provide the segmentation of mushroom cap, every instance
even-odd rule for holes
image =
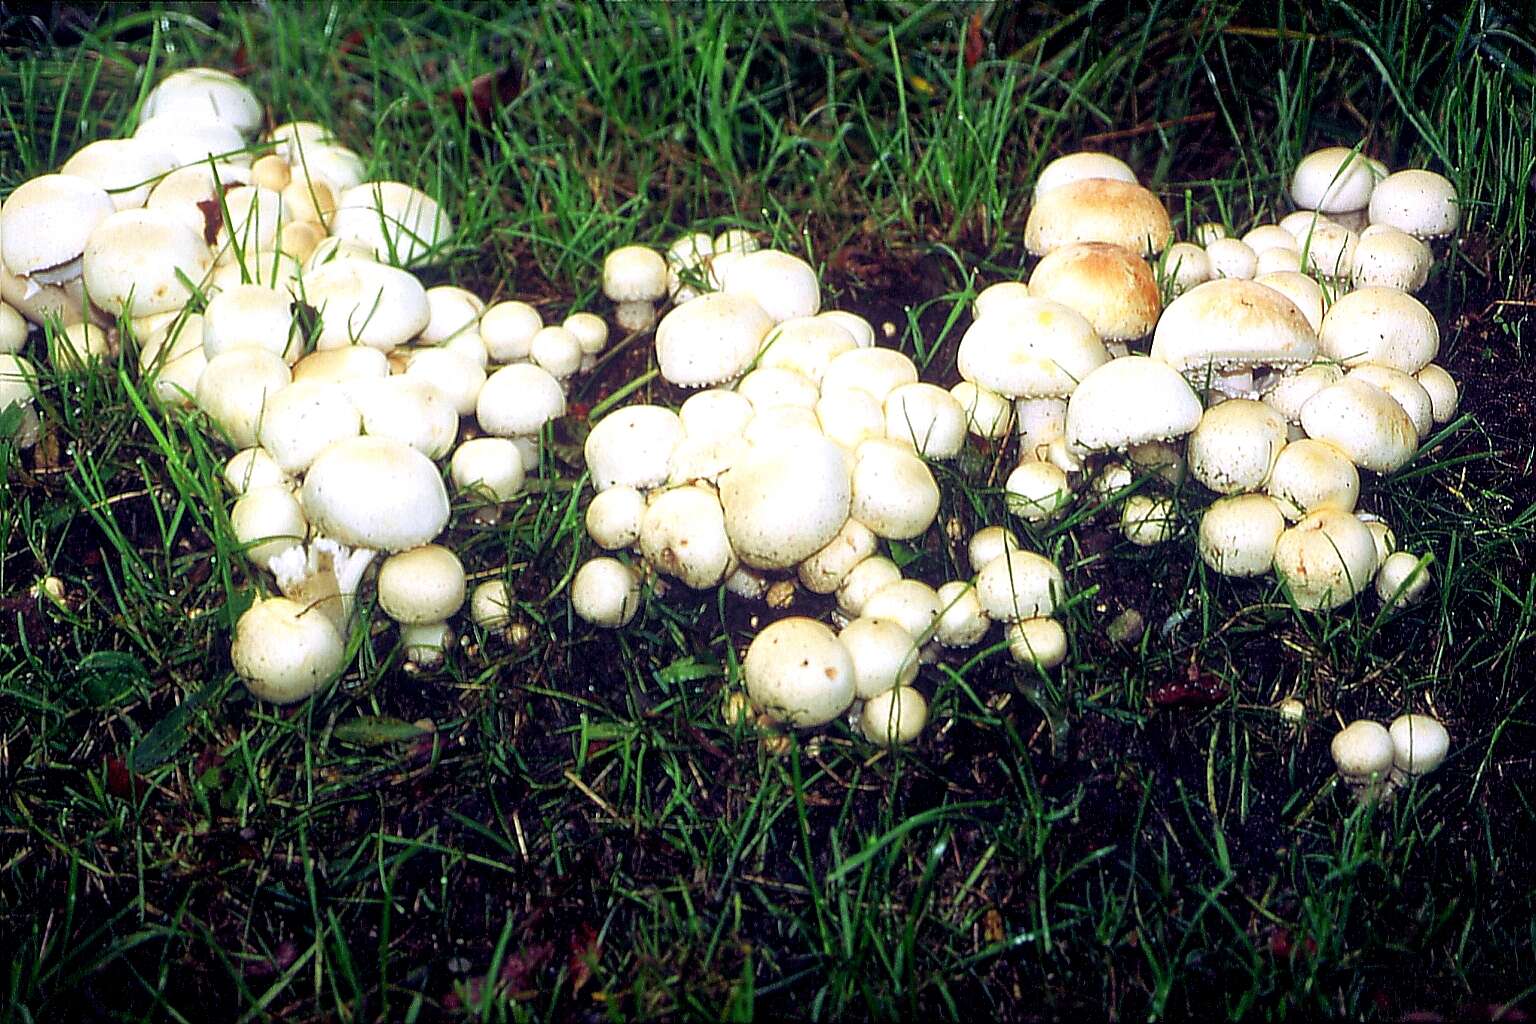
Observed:
[[[817,384],[797,371],[782,367],[760,367],[744,375],[737,384],[736,392],[749,400],[754,408],[754,416],[781,407],[788,406],[808,410],[812,410],[819,398]]]
[[[879,555],[873,555],[856,564],[843,579],[837,590],[838,607],[848,617],[860,616],[869,599],[880,590],[902,578],[900,569],[889,559]]]
[[[257,698],[280,704],[294,703],[309,696],[342,670],[346,661],[345,642],[326,613],[283,597],[260,599],[244,612],[236,623],[230,656],[237,673]]]
[[[1358,469],[1347,454],[1328,441],[1311,438],[1302,438],[1287,444],[1276,458],[1264,487],[1288,519],[1296,520],[1312,510],[1331,509],[1348,512],[1354,509],[1360,490]]]
[[[264,348],[284,358],[292,366],[303,352],[303,336],[294,317],[292,296],[257,284],[241,284],[221,291],[208,302],[203,318],[203,343],[205,355],[210,358],[237,348]]]
[[[310,379],[294,381],[268,397],[258,429],[258,441],[286,473],[297,474],[304,472],[318,455],[332,442],[359,435],[362,429],[362,416],[342,385],[329,381]]]
[[[407,184],[393,181],[368,181],[341,192],[330,226],[332,235],[372,250],[376,257],[396,266],[408,266],[424,262],[449,240],[453,232],[452,222],[433,198]]]
[[[206,163],[209,159],[249,168],[253,155],[246,150],[246,143],[239,130],[232,125],[217,120],[190,121],[168,114],[141,117],[133,133],[134,138],[148,140],[169,150],[179,165]]]
[[[1357,377],[1346,376],[1343,380],[1320,391],[1306,402],[1301,411],[1303,428],[1311,438],[1332,442],[1359,467],[1381,473],[1392,473],[1411,460],[1418,448],[1418,433],[1407,412],[1382,389]]]
[[[380,606],[396,622],[407,625],[422,625],[444,622],[461,608],[466,596],[466,576],[462,564],[450,549],[438,544],[425,544],[393,555],[382,561],[377,580],[377,593]]]
[[[775,323],[816,315],[820,309],[820,287],[816,273],[809,263],[791,254],[773,249],[761,249],[746,254],[731,262],[723,274],[721,292],[753,299]]]
[[[1454,417],[1459,406],[1459,387],[1451,374],[1438,364],[1430,363],[1419,370],[1415,377],[1431,399],[1433,423],[1444,424]]]
[[[279,485],[292,489],[293,480],[276,462],[264,448],[252,447],[241,450],[227,460],[222,475],[224,482],[237,497],[257,488]]]
[[[958,401],[946,390],[934,384],[920,382],[900,386],[889,394],[884,403],[885,437],[912,448],[927,458],[948,459],[958,455],[966,439],[966,416]]]
[[[1135,172],[1128,164],[1111,154],[1094,151],[1077,151],[1054,159],[1045,165],[1037,178],[1034,189],[1034,197],[1037,202],[1042,194],[1069,183],[1086,179],[1111,179],[1132,184],[1138,183]]]
[[[1373,776],[1379,780],[1384,778],[1393,766],[1395,749],[1391,735],[1387,728],[1374,721],[1358,720],[1351,723],[1334,736],[1330,744],[1330,750],[1339,775],[1348,783],[1359,784],[1371,781]]]
[[[975,382],[962,380],[950,388],[950,394],[959,404],[965,416],[965,422],[968,432],[980,437],[995,439],[1006,437],[1013,420],[1013,402]]]
[[[1071,446],[1081,451],[1120,449],[1150,441],[1181,437],[1195,428],[1203,412],[1200,401],[1182,375],[1165,362],[1142,356],[1129,356],[1109,361],[1086,375],[1069,400],[1066,417],[1066,437]]]
[[[1459,205],[1453,184],[1441,174],[1421,169],[1407,169],[1387,176],[1376,187],[1369,202],[1369,219],[1372,224],[1387,224],[1420,238],[1440,237],[1454,232],[1459,224]]]
[[[571,583],[570,596],[573,609],[578,616],[590,624],[605,628],[618,628],[628,624],[639,610],[641,596],[641,584],[639,576],[628,566],[612,557],[599,557],[588,561],[578,570]]]
[[[666,296],[667,270],[666,261],[662,254],[643,245],[626,245],[613,250],[605,257],[602,278],[604,295],[616,303],[635,302],[654,302]]]
[[[490,434],[510,437],[536,435],[545,423],[564,415],[566,410],[565,396],[558,381],[546,371],[530,363],[518,363],[502,367],[488,377],[477,398],[476,417],[481,428]]]
[[[935,639],[945,647],[964,648],[973,646],[984,638],[991,625],[991,620],[982,606],[974,584],[970,581],[952,580],[941,585],[936,591],[942,611],[935,625]]]
[[[854,699],[855,675],[852,657],[830,628],[814,619],[791,616],[767,625],[751,643],[741,666],[750,700],[774,718],[797,727],[821,726],[843,713]]]
[[[830,594],[835,592],[852,569],[876,552],[878,538],[869,528],[851,516],[837,534],[827,545],[800,563],[797,569],[797,576],[805,589],[818,594]]]
[[[661,406],[640,404],[623,407],[604,416],[590,431],[584,445],[585,458],[595,489],[600,492],[614,486],[625,485],[644,490],[666,484],[669,474],[669,460],[684,436],[683,426],[677,414]]]
[[[1212,279],[1230,279],[1245,280],[1253,278],[1257,272],[1259,255],[1242,240],[1228,237],[1213,240],[1204,247]]]
[[[1409,776],[1420,776],[1433,771],[1443,762],[1449,750],[1450,736],[1443,724],[1429,715],[1410,713],[1396,717],[1388,728],[1393,748],[1393,766],[1397,771]]]
[[[504,628],[510,624],[514,600],[505,581],[498,579],[483,581],[471,591],[469,600],[471,620],[480,628],[488,630]]]
[[[834,323],[846,330],[855,341],[857,347],[866,348],[875,346],[875,334],[873,326],[862,316],[848,311],[838,310],[823,310],[817,314],[818,318]]]
[[[800,431],[776,444],[757,444],[720,478],[720,496],[730,543],[743,563],[755,569],[787,569],[821,549],[836,536],[848,518],[851,498],[850,470],[840,447],[817,434]]]
[[[925,643],[934,629],[943,609],[943,604],[934,588],[917,579],[900,579],[891,582],[870,594],[864,604],[861,616],[888,619],[897,622],[916,641]]]
[[[926,700],[916,688],[909,686],[900,686],[885,691],[866,701],[860,711],[859,726],[861,732],[871,742],[881,746],[892,747],[911,743],[919,736],[927,721],[928,709]]]
[[[1378,597],[1389,607],[1402,608],[1417,602],[1427,590],[1430,580],[1428,565],[1430,558],[1417,556],[1405,551],[1393,551],[1380,560],[1374,583]]]
[[[520,454],[511,440],[499,437],[477,437],[462,442],[454,449],[450,464],[450,476],[457,491],[462,492],[473,490],[481,497],[497,503],[509,501],[521,491],[526,477]]]
[[[1335,146],[1318,150],[1308,154],[1299,162],[1293,173],[1290,185],[1291,199],[1302,209],[1333,213],[1366,209],[1377,182],[1386,176],[1386,169],[1381,163],[1351,148]]]
[[[1277,246],[1266,249],[1258,255],[1255,265],[1253,277],[1255,280],[1268,274],[1299,272],[1301,268],[1301,255],[1298,249]]]
[[[1105,178],[1090,178],[1067,183],[1040,195],[1029,212],[1025,227],[1025,245],[1030,252],[1039,255],[1076,242],[1106,242],[1120,245],[1144,256],[1160,252],[1174,239],[1169,214],[1155,195],[1137,184]]]
[[[1123,535],[1136,546],[1149,547],[1167,542],[1178,530],[1177,506],[1170,497],[1143,494],[1132,494],[1125,499],[1121,507],[1120,529]]]
[[[363,433],[390,438],[407,444],[433,459],[441,459],[452,450],[459,428],[459,415],[454,406],[440,390],[422,379],[403,374],[396,374],[388,377],[363,379],[343,385],[361,417]]]
[[[1317,223],[1301,241],[1302,264],[1304,269],[1321,277],[1348,282],[1353,272],[1354,253],[1359,241],[1358,233],[1340,224],[1330,221]]]
[[[431,459],[410,446],[388,438],[363,436],[337,441],[320,453],[311,465],[304,482],[301,499],[308,518],[317,532],[351,546],[398,552],[432,542],[446,526],[449,514],[448,498],[441,476]]]
[[[733,380],[742,374],[754,363],[774,321],[751,296],[716,292],[703,295],[668,312],[657,325],[655,339],[657,360],[662,376],[670,382],[683,387],[707,387]]]
[[[0,209],[0,258],[11,273],[23,278],[36,276],[40,283],[60,283],[80,273],[74,262],[80,258],[95,227],[115,212],[113,201],[101,187],[89,180],[64,174],[48,174],[25,181],[9,195]]]
[[[980,570],[976,582],[977,592],[983,608],[993,620],[1007,622],[1052,615],[1065,594],[1065,582],[1061,572],[1050,560],[1031,552],[1014,549],[1003,552]]]
[[[513,300],[494,303],[482,313],[479,323],[479,332],[492,361],[503,364],[529,358],[533,336],[543,327],[542,318],[537,309],[528,303]]]
[[[1434,359],[1439,350],[1440,334],[1434,315],[1414,296],[1391,288],[1367,287],[1350,292],[1335,301],[1324,316],[1318,335],[1320,353],[1349,366],[1365,363],[1375,363],[1413,374]]]
[[[1254,279],[1255,283],[1271,288],[1289,300],[1302,314],[1315,335],[1321,325],[1328,297],[1315,279],[1295,269],[1262,272]]]
[[[200,285],[212,265],[212,256],[203,239],[171,212],[156,208],[136,208],[116,212],[103,219],[91,233],[83,253],[84,280],[93,303],[115,314],[136,317],[181,309],[192,296],[190,286]]]
[[[175,157],[169,150],[148,139],[98,139],[81,148],[62,165],[59,173],[87,180],[107,192],[117,211],[143,206],[156,180],[176,167]]]
[[[230,73],[215,68],[191,67],[172,72],[155,85],[145,97],[141,115],[145,117],[171,116],[195,123],[211,121],[223,122],[244,135],[253,135],[264,120],[262,107],[254,92]]]
[[[1199,384],[1215,372],[1258,366],[1294,368],[1311,364],[1317,353],[1317,338],[1302,312],[1282,293],[1250,280],[1220,279],[1197,285],[1170,303],[1156,327],[1150,354]]]
[[[1297,241],[1291,232],[1277,224],[1264,224],[1255,227],[1242,236],[1242,240],[1255,254],[1262,255],[1263,252],[1276,248],[1297,250]]]
[[[645,496],[635,488],[619,484],[597,494],[588,505],[584,520],[588,535],[598,546],[610,551],[630,547],[638,541],[643,520],[647,506]]]
[[[1066,473],[1052,463],[1026,458],[1018,464],[1005,481],[1004,489],[1006,505],[1009,511],[1031,522],[1041,522],[1054,518],[1072,501],[1072,491]]]
[[[1020,665],[1031,665],[1043,672],[1059,666],[1065,659],[1068,652],[1068,641],[1065,630],[1055,618],[1040,616],[1009,623],[1005,631],[1005,636],[1012,659]]]
[[[1027,283],[1022,281],[1001,281],[985,287],[976,295],[972,305],[972,319],[978,319],[985,315],[1002,314],[1020,299],[1028,298],[1030,293]]]
[[[1003,315],[980,317],[964,332],[956,357],[957,368],[962,377],[1008,398],[1065,398],[1093,371],[1109,362],[1109,354],[1085,316],[1060,302],[1032,296],[1012,303]]]
[[[1204,485],[1222,495],[1259,490],[1267,479],[1276,459],[1287,442],[1287,423],[1277,411],[1261,402],[1247,399],[1232,399],[1206,409],[1187,441],[1187,460],[1191,473]]]
[[[1009,529],[1000,525],[991,525],[976,531],[968,543],[967,552],[970,566],[973,572],[978,572],[995,558],[1010,550],[1016,550],[1021,547],[1017,536]]]
[[[318,199],[322,204],[329,198],[332,205],[331,214],[339,203],[340,195],[363,184],[366,177],[366,167],[360,155],[346,147],[333,143],[304,146],[301,154],[290,159],[292,179],[288,190],[302,189],[308,194],[312,205]],[[325,190],[330,190],[330,197],[325,196]]]
[[[941,497],[939,488],[926,464],[906,445],[883,439],[870,439],[861,443],[856,450],[850,481],[850,515],[866,526],[878,536],[889,539],[908,539],[919,536],[931,526],[938,513]]]
[[[647,562],[660,573],[675,577],[694,590],[717,587],[735,567],[736,559],[727,535],[720,500],[713,491],[697,486],[681,486],[654,495],[642,519],[639,540],[641,551]]]
[[[414,275],[400,268],[347,256],[310,271],[304,278],[304,301],[320,314],[320,328],[315,337],[315,347],[322,351],[361,343],[388,353],[417,335],[430,321],[430,307],[424,287]]]
[[[1040,260],[1029,279],[1030,295],[1059,302],[1083,315],[1101,339],[1112,341],[1130,341],[1146,336],[1158,322],[1161,300],[1157,282],[1148,264],[1131,250],[1110,243],[1082,242],[1054,249]]]
[[[1281,534],[1276,546],[1274,571],[1299,609],[1314,610],[1337,608],[1347,603],[1370,584],[1376,569],[1375,542],[1369,529],[1351,513],[1334,509],[1321,509],[1309,513]]]
[[[841,630],[837,636],[849,653],[854,673],[854,697],[866,701],[896,686],[910,686],[917,676],[919,664],[919,654],[913,635],[894,619],[860,615]]]
[[[837,356],[858,347],[853,335],[837,323],[819,315],[808,317],[800,317],[783,321],[770,330],[764,341],[757,365],[761,368],[781,367],[796,371],[819,385],[829,363]]]
[[[1352,368],[1346,375],[1346,379],[1358,379],[1378,387],[1404,409],[1413,424],[1419,440],[1426,438],[1434,423],[1433,402],[1428,392],[1416,376],[1388,367],[1366,363]]]
[[[680,406],[677,414],[687,437],[699,440],[715,440],[739,435],[753,417],[755,410],[751,400],[737,392],[720,389],[708,389],[691,394]]]
[[[230,514],[231,528],[237,540],[246,547],[246,555],[255,564],[265,566],[271,559],[304,542],[308,532],[308,525],[297,500],[287,486],[279,484],[248,489],[236,500]]]
[[[1166,249],[1160,258],[1156,268],[1159,280],[1169,287],[1171,295],[1176,297],[1196,286],[1212,279],[1214,274],[1210,259],[1202,247],[1188,242],[1175,242]]]
[[[470,355],[461,355],[461,347],[446,347],[419,349],[410,353],[404,376],[430,386],[442,394],[460,417],[474,415],[479,394],[487,378],[485,368]],[[449,342],[447,346],[461,346],[467,335],[462,335]]]
[[[897,350],[881,347],[856,349],[839,355],[829,363],[821,381],[821,392],[827,393],[848,388],[856,388],[866,391],[881,404],[897,387],[919,381],[918,370],[910,358]]]
[[[1354,253],[1352,280],[1356,288],[1371,287],[1385,287],[1407,292],[1417,292],[1426,282],[1434,258],[1427,244],[1407,232],[1388,226],[1374,226],[1363,233]]]
[[[1301,410],[1307,400],[1323,389],[1342,380],[1346,372],[1336,364],[1319,362],[1292,374],[1278,376],[1265,385],[1261,400],[1282,416],[1288,423],[1300,424]]]
[[[1219,499],[1207,508],[1201,519],[1196,546],[1202,559],[1214,571],[1228,576],[1251,577],[1267,574],[1272,567],[1279,538],[1286,527],[1286,520],[1275,501],[1264,494],[1240,494]]]
[[[268,401],[291,383],[291,372],[280,357],[263,349],[235,349],[209,360],[198,380],[195,403],[223,429],[237,449],[257,445],[257,431]]]
[[[357,345],[327,350],[311,352],[300,359],[292,368],[293,380],[341,381],[388,376],[390,371],[388,357],[378,349]]]
[[[867,439],[887,437],[887,419],[881,403],[870,393],[860,388],[843,387],[836,389],[823,388],[814,408],[821,431],[826,437],[852,452]]]

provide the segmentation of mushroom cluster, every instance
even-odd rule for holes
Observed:
[[[440,662],[468,590],[465,567],[442,540],[451,518],[448,479],[469,516],[492,522],[538,464],[541,428],[566,410],[565,382],[603,351],[609,330],[603,318],[583,311],[548,326],[533,306],[513,300],[491,304],[461,287],[426,287],[408,268],[435,260],[452,236],[451,220],[433,198],[404,183],[364,180],[364,159],[314,122],[281,123],[260,134],[264,109],[248,88],[222,71],[191,69],[170,74],[148,93],[134,137],[90,143],[54,173],[23,183],[0,205],[0,286],[9,305],[0,305],[0,411],[19,406],[21,443],[35,439],[39,425],[31,402],[36,373],[20,352],[28,339],[25,318],[44,328],[52,366],[77,370],[127,344],[136,346],[142,385],[161,405],[193,407],[204,415],[211,433],[234,449],[223,474],[234,496],[229,525],[269,591],[239,619],[231,659],[255,695],[278,703],[299,700],[342,671],[360,590],[372,587],[378,607],[397,624],[407,658],[421,667]],[[493,580],[470,597],[471,612],[482,622],[505,616],[509,601]]]
[[[659,374],[672,386],[693,391],[674,408],[630,403],[598,419],[584,445],[594,495],[584,514],[588,535],[597,547],[633,558],[597,557],[578,570],[572,595],[576,613],[597,626],[623,625],[634,613],[642,574],[698,590],[720,587],[782,611],[797,603],[796,592],[836,596],[838,630],[805,616],[788,617],[764,629],[748,650],[744,677],[751,706],[775,722],[804,727],[823,724],[845,713],[876,743],[901,743],[915,738],[926,717],[926,703],[913,685],[922,656],[981,643],[996,620],[1018,660],[1048,669],[1066,658],[1066,633],[1052,615],[1064,593],[1064,577],[1047,558],[1021,550],[1017,537],[998,527],[972,545],[972,577],[935,586],[903,574],[879,545],[921,537],[935,524],[942,496],[929,462],[955,459],[971,434],[994,438],[1006,432],[1013,413],[1005,397],[967,381],[950,390],[920,380],[917,366],[900,351],[876,345],[873,326],[848,311],[822,310],[820,281],[809,263],[738,232],[687,235],[650,260],[641,246],[626,246],[609,256],[606,267],[666,266],[672,305],[654,329]],[[622,309],[655,293],[636,287],[609,292]]]
[[[1386,727],[1372,720],[1355,720],[1336,734],[1329,745],[1339,779],[1347,785],[1358,801],[1389,799],[1396,789],[1409,785],[1411,781],[1438,768],[1449,752],[1450,735],[1442,723],[1429,715],[1409,713],[1398,716]]]

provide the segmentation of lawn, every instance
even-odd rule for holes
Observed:
[[[1208,571],[1194,552],[1192,510],[1172,543],[1141,549],[1119,535],[1117,506],[1084,496],[1054,524],[1009,523],[1067,574],[1069,657],[1055,672],[1024,671],[999,645],[921,669],[931,723],[914,746],[883,751],[840,724],[770,738],[720,715],[750,638],[777,613],[721,591],[651,593],[629,627],[598,631],[572,614],[568,586],[587,555],[580,439],[601,414],[633,398],[676,406],[683,393],[657,378],[650,334],[637,334],[577,380],[524,497],[488,526],[457,505],[448,536],[475,580],[505,578],[515,599],[512,630],[469,626],[440,671],[409,666],[392,627],[358,631],[353,664],[337,683],[291,708],[254,701],[231,669],[229,631],[264,583],[233,536],[220,471],[229,452],[195,413],[161,411],[139,385],[133,348],[85,370],[54,367],[33,338],[44,439],[27,450],[0,440],[0,1021],[109,1020],[1074,1019],[1524,1019],[1536,1003],[1536,674],[1527,669],[1536,622],[1532,329],[1536,329],[1536,33],[1515,4],[1057,4],[272,4],[0,6],[0,195],[58,166],[85,142],[129,133],[146,92],[167,70],[203,64],[240,74],[277,120],[318,119],[366,159],[370,177],[407,181],[439,199],[456,224],[453,245],[421,279],[536,305],[548,319],[611,308],[598,286],[605,253],[632,241],[661,248],[684,231],[744,228],[818,267],[826,305],[861,313],[945,387],[978,289],[1028,274],[1022,230],[1038,170],[1062,152],[1099,148],[1125,159],[1168,206],[1180,239],[1207,220],[1241,231],[1287,212],[1289,170],[1312,148],[1356,145],[1393,168],[1430,167],[1453,180],[1464,212],[1421,294],[1442,330],[1441,361],[1462,384],[1461,412],[1405,467],[1366,488],[1407,549],[1434,556],[1429,598],[1399,613],[1364,598],[1328,614],[1294,610],[1271,577],[1236,581]],[[1336,782],[1328,742],[1345,722],[1433,712],[1453,736],[1448,762],[1383,805],[1359,804]],[[936,527],[889,550],[911,576],[952,579],[973,530],[1004,519],[1004,452],[975,445],[936,474],[944,498]],[[800,592],[795,613],[824,616],[831,602]],[[1274,711],[1291,695],[1307,705],[1299,727]],[[37,598],[44,576],[63,581],[61,601]]]

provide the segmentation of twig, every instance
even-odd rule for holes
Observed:
[[[1133,137],[1178,126],[1215,120],[1216,112],[1208,111],[1182,117],[1160,121],[1144,123],[1130,128],[1111,131],[1084,136],[1081,141],[1084,145]]]

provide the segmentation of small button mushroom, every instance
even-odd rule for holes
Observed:
[[[482,522],[495,522],[499,517],[499,506],[515,498],[522,490],[525,480],[525,473],[521,457],[513,443],[506,438],[480,437],[464,441],[455,449],[450,462],[450,476],[458,493],[471,492],[484,506],[476,512]]]
[[[991,561],[979,572],[976,583],[979,598],[985,611],[993,620],[1007,622],[1051,615],[1065,595],[1065,584],[1061,571],[1049,560],[1033,552],[1010,550]]]
[[[453,222],[433,198],[404,183],[392,181],[368,181],[341,192],[331,223],[331,235],[370,248],[377,258],[398,267],[422,263],[437,255],[453,234]]]
[[[496,579],[480,583],[471,592],[469,600],[471,620],[479,627],[488,631],[506,628],[511,622],[512,597],[505,581]]]
[[[1311,438],[1303,438],[1286,444],[1276,459],[1264,487],[1266,493],[1273,498],[1287,519],[1296,520],[1308,513],[1329,509],[1348,512],[1354,509],[1360,490],[1359,472],[1347,454],[1330,442]]]
[[[1303,210],[1313,210],[1332,214],[1366,209],[1378,182],[1387,176],[1385,166],[1351,147],[1335,146],[1314,151],[1303,157],[1294,170],[1289,189],[1292,200]]]
[[[982,606],[974,584],[968,581],[948,581],[937,589],[937,594],[942,610],[935,626],[935,639],[944,647],[967,648],[979,643],[990,629],[991,620]]]
[[[1167,542],[1178,530],[1177,509],[1172,499],[1165,497],[1134,494],[1127,497],[1122,505],[1121,530],[1125,537],[1137,546],[1150,547]]]
[[[868,527],[851,517],[827,545],[800,563],[796,571],[797,576],[806,589],[818,594],[830,594],[835,592],[852,569],[876,552],[877,537]]]
[[[996,525],[985,527],[975,533],[970,540],[967,550],[968,559],[973,572],[980,572],[982,568],[994,559],[1009,550],[1017,550],[1020,546],[1017,536],[1005,527]]]
[[[1355,290],[1341,297],[1330,306],[1324,316],[1318,334],[1319,354],[1349,366],[1370,362],[1410,373],[1416,373],[1435,358],[1440,346],[1439,328],[1433,314],[1414,296],[1391,288],[1367,287]]]
[[[1056,619],[1044,616],[1020,620],[1009,624],[1005,632],[1011,657],[1019,665],[1033,665],[1043,672],[1059,666],[1065,659],[1069,649],[1065,630]]]
[[[1173,229],[1168,213],[1155,194],[1136,183],[1109,179],[1079,179],[1054,188],[1040,195],[1029,211],[1024,232],[1025,248],[1037,255],[1044,255],[1058,248],[1078,242],[1105,242],[1120,245],[1142,256],[1158,253],[1173,240]]]
[[[1416,377],[1431,399],[1433,422],[1437,425],[1444,424],[1455,416],[1459,403],[1459,388],[1453,376],[1437,364],[1429,363],[1417,372]]]
[[[640,607],[641,587],[639,576],[628,566],[614,558],[602,557],[587,561],[578,571],[571,584],[571,600],[573,609],[578,616],[590,624],[607,628],[618,628],[628,624]]]
[[[1224,575],[1242,577],[1261,576],[1271,571],[1278,541],[1286,526],[1286,521],[1275,501],[1263,494],[1243,494],[1220,499],[1207,508],[1201,519],[1197,544],[1200,557],[1210,568]]]
[[[298,501],[287,487],[280,484],[246,490],[236,501],[230,515],[231,528],[237,540],[246,547],[246,555],[258,565],[266,566],[270,560],[303,543],[309,528]]]
[[[1235,238],[1223,238],[1212,241],[1204,248],[1213,279],[1250,280],[1257,274],[1259,255],[1243,241]]]
[[[903,579],[888,584],[869,596],[863,607],[862,616],[891,619],[899,623],[913,637],[920,642],[926,643],[934,629],[943,606],[934,588],[919,580]]]
[[[426,544],[391,556],[383,561],[378,575],[377,588],[380,607],[395,621],[407,625],[443,623],[461,608],[465,600],[466,576],[461,562],[448,548],[435,544]]]
[[[604,294],[616,304],[615,319],[624,330],[633,332],[648,329],[654,321],[654,303],[667,294],[667,265],[662,254],[641,245],[629,245],[613,250],[604,259],[602,285]]]
[[[865,616],[860,616],[843,628],[837,636],[849,653],[854,673],[854,694],[858,699],[867,700],[894,687],[910,685],[916,679],[919,663],[918,650],[912,634],[894,619]]]
[[[642,519],[639,540],[641,551],[647,563],[659,573],[676,578],[692,589],[699,590],[718,586],[735,567],[736,558],[726,534],[724,515],[715,492],[698,486],[683,486],[655,494]]]
[[[1349,787],[1358,800],[1367,801],[1387,794],[1390,788],[1390,774],[1394,764],[1395,745],[1387,728],[1374,721],[1356,720],[1336,734],[1330,744],[1330,751],[1340,777]]]
[[[902,578],[900,570],[890,559],[875,554],[857,564],[844,578],[837,591],[838,608],[850,618],[860,616],[870,597],[878,591]]]
[[[776,323],[798,318],[815,316],[820,310],[820,287],[816,273],[809,263],[789,253],[771,249],[762,249],[746,254],[731,262],[721,274],[722,292],[751,299]],[[716,269],[722,265],[717,256]]]
[[[533,336],[544,326],[540,313],[532,305],[519,301],[506,301],[493,304],[484,311],[479,322],[479,332],[492,362],[506,364],[529,358]]]
[[[1440,766],[1449,751],[1450,737],[1443,724],[1431,716],[1410,713],[1399,716],[1392,721],[1388,729],[1393,747],[1393,763],[1391,778],[1396,785],[1406,785],[1411,779],[1427,774]]]
[[[787,569],[816,553],[835,538],[849,516],[851,482],[845,454],[834,443],[818,435],[799,430],[781,442],[756,445],[720,478],[720,497],[730,542],[742,562],[755,569]]]
[[[558,380],[564,380],[575,374],[581,367],[583,356],[582,346],[575,334],[561,326],[546,326],[537,331],[530,343],[530,358],[533,363],[544,369]]]
[[[682,422],[677,414],[661,406],[638,404],[620,408],[606,415],[593,426],[584,443],[584,457],[595,488],[599,493],[615,486],[627,486],[642,490],[658,487],[668,480],[672,455],[685,436]]]
[[[1394,610],[1405,608],[1419,601],[1427,591],[1430,580],[1429,564],[1433,556],[1417,556],[1405,551],[1397,551],[1390,554],[1382,561],[1375,578],[1375,588],[1378,596],[1387,607]]]
[[[1347,603],[1368,586],[1376,568],[1375,541],[1369,529],[1350,513],[1326,509],[1310,513],[1281,534],[1276,546],[1274,571],[1298,608],[1316,610],[1337,608]]]
[[[498,369],[488,377],[476,400],[476,419],[482,430],[489,434],[517,439],[536,436],[545,424],[566,414],[566,398],[559,381],[539,367],[528,363],[515,363]]]
[[[1065,473],[1054,464],[1025,458],[1009,475],[1004,486],[1006,504],[1009,511],[1030,522],[1042,522],[1053,518],[1062,512],[1072,501],[1071,486]]]
[[[280,597],[258,600],[237,620],[230,655],[237,673],[255,697],[279,704],[293,703],[308,697],[341,671],[345,663],[345,643],[328,616],[299,602]]]
[[[882,692],[864,703],[859,719],[860,731],[872,742],[882,746],[892,747],[910,744],[918,738],[927,722],[928,714],[927,703],[919,691],[910,686],[900,686]]]
[[[1432,238],[1447,235],[1455,231],[1459,223],[1459,206],[1453,184],[1444,176],[1422,169],[1407,169],[1388,176],[1377,185],[1369,200],[1369,219],[1372,224],[1387,224],[1420,238]]]
[[[1053,159],[1042,168],[1035,184],[1034,193],[1036,200],[1045,193],[1063,185],[1086,179],[1111,179],[1133,184],[1138,182],[1134,170],[1126,163],[1113,155],[1096,151],[1077,151]]]

